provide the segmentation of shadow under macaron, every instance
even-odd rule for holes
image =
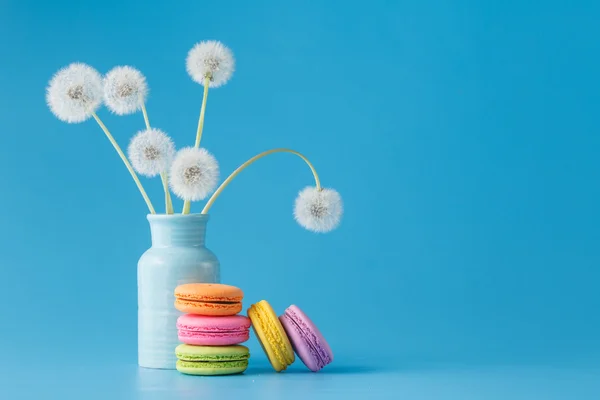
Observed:
[[[341,375],[364,374],[385,373],[393,370],[394,368],[388,367],[383,365],[380,367],[370,365],[348,364],[340,364],[342,365],[331,364],[316,372],[310,370],[298,359],[295,363],[290,366],[284,371],[277,373],[273,369],[267,360],[261,360],[257,362],[250,363],[243,375],[262,375],[266,374],[297,375],[313,375],[317,376],[322,375]]]

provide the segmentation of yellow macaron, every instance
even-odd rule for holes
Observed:
[[[280,372],[284,370],[294,362],[295,358],[293,349],[285,331],[271,305],[266,300],[262,300],[248,308],[247,314],[251,321],[253,329],[256,334],[261,345],[275,371]]]

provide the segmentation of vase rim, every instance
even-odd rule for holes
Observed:
[[[190,214],[182,214],[148,214],[147,217],[148,220],[161,220],[192,219],[205,220],[205,221],[209,219],[209,214],[192,213]]]

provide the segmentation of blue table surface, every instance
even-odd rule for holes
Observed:
[[[0,399],[154,399],[158,400],[236,398],[255,399],[290,399],[369,398],[422,400],[437,399],[504,399],[518,400],[523,399],[600,399],[600,367],[587,365],[529,365],[511,366],[403,365],[400,360],[368,363],[354,363],[344,360],[335,363],[319,373],[311,373],[296,363],[283,373],[275,374],[265,359],[253,360],[247,371],[242,375],[222,377],[200,377],[186,376],[174,371],[142,369],[133,364],[99,363],[73,360],[72,364],[59,364],[38,362],[27,367],[25,363],[5,363],[1,364]]]

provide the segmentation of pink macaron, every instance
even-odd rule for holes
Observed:
[[[226,316],[207,316],[190,314],[186,314],[179,317],[177,321],[178,337],[181,342],[191,345],[212,346],[221,346],[232,345],[242,343],[249,339],[249,329],[251,325],[250,319],[245,316],[240,315]]]
[[[329,345],[319,330],[306,314],[297,306],[291,304],[279,318],[286,332],[294,350],[303,363],[313,372],[317,372],[333,361],[333,354]]]

